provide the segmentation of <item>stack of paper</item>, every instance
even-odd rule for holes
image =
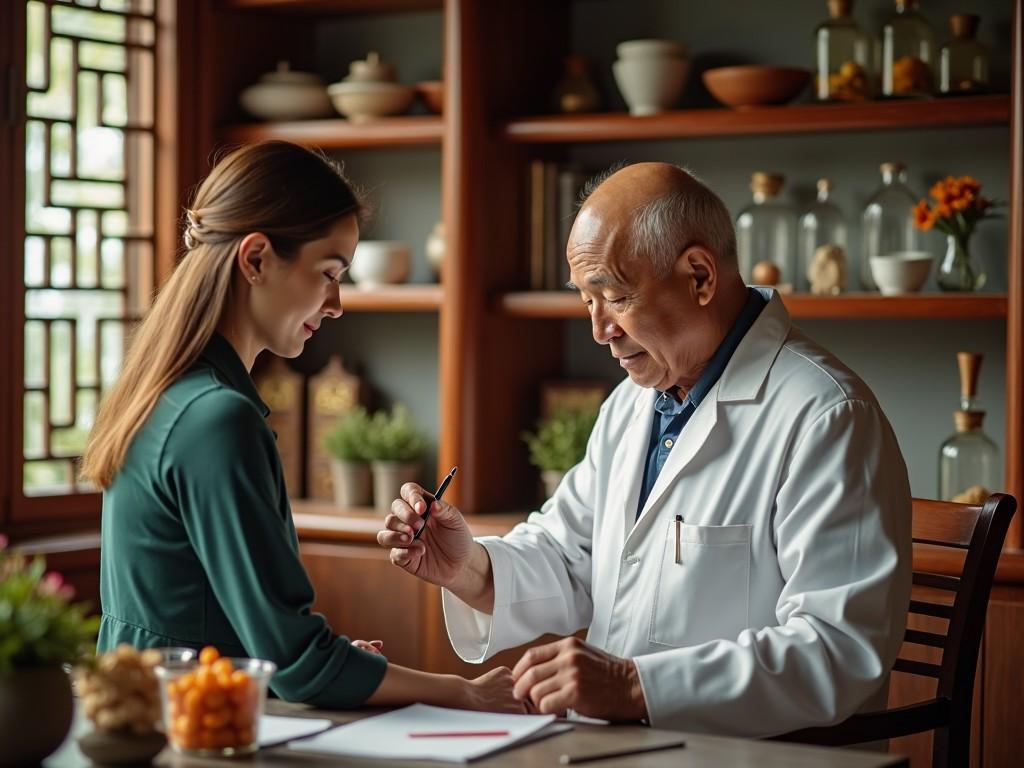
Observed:
[[[289,750],[371,758],[406,759],[427,759],[452,762],[467,762],[530,739],[555,720],[555,715],[504,715],[442,708],[418,704],[385,714],[368,718],[326,732],[309,739],[288,744]]]
[[[266,715],[259,718],[258,737],[260,747],[266,747],[281,744],[291,740],[305,737],[326,730],[334,724],[331,720],[293,717],[285,717]]]

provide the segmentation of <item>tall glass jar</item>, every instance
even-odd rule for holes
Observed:
[[[832,184],[828,178],[817,180],[817,199],[800,218],[798,226],[798,258],[799,266],[798,285],[800,290],[826,295],[839,293],[846,289],[847,249],[847,224],[841,211],[830,199]]]
[[[797,219],[793,209],[777,197],[784,183],[784,176],[763,172],[754,172],[750,186],[753,195],[753,203],[743,209],[737,219],[737,250],[741,273],[748,282],[768,283],[776,285],[782,290],[791,290],[796,280],[795,236]]]
[[[828,0],[829,18],[816,28],[816,91],[818,100],[859,101],[870,97],[870,40],[851,15],[853,0]]]
[[[973,14],[952,15],[949,21],[952,38],[942,46],[939,57],[940,69],[940,92],[945,93],[979,93],[988,90],[989,82],[989,52],[975,37],[980,18]]]
[[[961,352],[957,355],[961,381],[961,395],[960,408],[954,412],[955,432],[941,444],[939,455],[939,495],[941,499],[966,503],[981,503],[992,492],[1001,489],[1001,465],[998,447],[983,431],[984,410],[980,409],[976,396],[976,386],[983,355],[975,353]]]
[[[933,67],[935,63],[935,47],[933,31],[927,20],[919,13],[917,0],[895,0],[896,10],[883,27],[881,44],[882,50],[882,93],[887,96],[901,96],[930,95],[934,89]]]
[[[882,184],[869,199],[862,216],[862,234],[861,285],[864,290],[877,290],[876,285],[870,270],[870,257],[875,256],[922,249],[922,233],[914,227],[912,212],[917,200],[905,183],[906,179],[905,167],[899,163],[888,162],[881,164]]]

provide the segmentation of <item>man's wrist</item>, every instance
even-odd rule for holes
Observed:
[[[461,569],[458,575],[447,588],[461,600],[478,610],[490,614],[493,610],[494,596],[493,577],[489,553],[483,545],[474,541],[469,560],[465,568]]]
[[[635,720],[648,720],[649,718],[638,667],[633,659],[624,659],[624,672],[625,680],[623,688],[625,695],[625,700],[628,711],[626,719]]]

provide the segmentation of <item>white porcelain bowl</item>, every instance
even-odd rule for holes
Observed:
[[[652,115],[672,108],[678,101],[690,69],[690,63],[687,59],[675,57],[654,56],[621,59],[613,63],[613,72],[616,83],[633,116]]]
[[[684,45],[674,40],[656,39],[639,39],[621,42],[616,47],[616,54],[619,59],[660,57],[674,57],[681,58],[686,56],[686,49]]]
[[[882,295],[895,295],[920,291],[927,280],[930,273],[933,257],[931,253],[923,251],[905,251],[870,257],[870,268],[872,276]]]
[[[363,240],[358,243],[353,258],[350,275],[359,288],[370,290],[380,285],[402,283],[408,278],[410,270],[411,250],[407,243],[399,241],[377,240]]]
[[[240,105],[250,114],[256,117],[269,120],[292,120],[329,117],[334,113],[325,85],[315,74],[292,71],[286,62],[280,62],[276,71],[266,74],[256,83],[244,89],[239,96]]]
[[[337,111],[356,123],[375,118],[405,113],[410,108],[416,91],[413,87],[397,83],[379,82],[361,82],[355,81],[334,83],[328,86],[328,93]]]

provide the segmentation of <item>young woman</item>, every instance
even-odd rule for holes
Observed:
[[[467,708],[524,711],[513,698],[510,670],[501,667],[473,680],[419,672],[388,663],[375,645],[335,635],[322,616],[309,611],[315,594],[302,565],[275,439],[264,420],[268,412],[248,374],[261,350],[295,358],[324,319],[342,315],[338,281],[351,263],[358,236],[360,204],[338,167],[321,155],[286,142],[269,142],[238,149],[221,160],[201,185],[187,214],[184,257],[137,331],[119,378],[103,401],[83,460],[82,475],[103,489],[101,568],[102,622],[98,646],[102,652],[124,642],[139,647],[215,645],[223,654],[268,658],[279,666],[271,687],[282,698],[330,708],[422,702]]]

